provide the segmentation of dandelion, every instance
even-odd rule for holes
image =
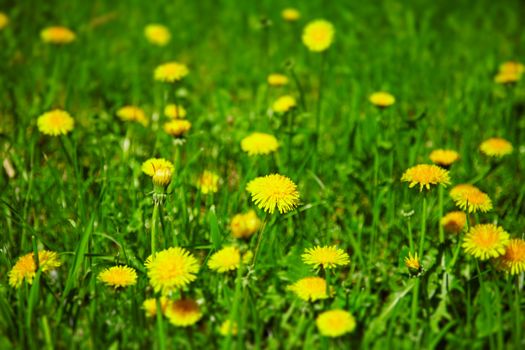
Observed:
[[[0,30],[4,29],[8,24],[9,23],[9,19],[5,13],[1,12],[0,13]]]
[[[176,138],[180,138],[186,134],[191,128],[192,124],[188,121],[184,119],[175,119],[165,124],[164,123],[163,129],[164,127],[165,132],[172,136]]]
[[[143,302],[143,306],[141,307],[145,310],[146,316],[147,317],[155,317],[157,313],[157,302],[156,298],[148,298]],[[160,297],[161,312],[164,314],[167,308],[172,302],[167,297],[163,296]]]
[[[518,274],[525,271],[525,240],[521,239],[511,239],[508,244],[503,255],[499,257],[497,263],[499,268],[503,269],[503,270],[512,275]]]
[[[515,72],[499,72],[494,78],[494,82],[498,84],[507,85],[509,85],[517,83],[521,78],[521,74],[519,74]]]
[[[395,102],[395,97],[389,93],[385,92],[376,92],[369,96],[369,101],[374,105],[381,108],[385,108],[390,106],[394,104]]]
[[[242,139],[241,144],[241,149],[245,152],[250,156],[259,155],[266,155],[276,151],[279,146],[277,139],[272,135],[264,133],[255,132],[246,137]]]
[[[173,83],[178,81],[185,77],[189,72],[189,71],[186,65],[176,62],[168,62],[157,67],[154,72],[154,76],[155,80],[165,82]]]
[[[171,303],[168,305],[165,311],[166,316],[173,325],[181,327],[185,327],[190,326],[196,323],[201,319],[202,315],[198,304],[194,300],[188,299],[184,299]]]
[[[248,238],[254,234],[261,226],[261,220],[257,216],[254,210],[251,210],[244,214],[237,214],[231,219],[230,227],[232,234],[235,238]]]
[[[214,193],[218,192],[218,187],[220,178],[216,173],[206,170],[205,170],[198,179],[197,182],[197,186],[203,194]]]
[[[138,122],[145,126],[148,124],[148,120],[144,111],[140,108],[136,106],[129,105],[121,108],[116,112],[117,116],[123,121],[127,121],[125,122],[131,121]]]
[[[502,63],[499,68],[499,72],[502,73],[512,73],[523,74],[525,70],[525,66],[522,63],[514,61],[508,61],[503,63]]]
[[[430,185],[440,185],[445,186],[450,184],[450,179],[448,171],[435,165],[421,164],[410,168],[401,176],[401,181],[410,183],[409,186],[411,188],[417,185],[421,186],[420,187],[420,192],[424,187],[428,190],[430,190]]]
[[[274,103],[273,102],[272,108],[275,112],[280,113],[285,113],[297,106],[296,99],[291,96],[287,95],[279,97]]]
[[[421,266],[419,258],[417,252],[412,255],[411,251],[408,255],[404,260],[405,264],[411,273],[417,273],[421,270]]]
[[[494,258],[505,254],[505,249],[509,242],[509,234],[500,227],[493,224],[478,224],[470,229],[468,233],[465,235],[462,246],[466,253],[482,260],[486,260],[490,258]]]
[[[58,26],[51,26],[53,27],[48,27],[41,31],[41,37],[43,41],[47,43],[59,45],[64,44],[68,44],[74,41],[76,37],[75,33],[66,27]]]
[[[137,276],[135,269],[127,266],[114,266],[104,270],[98,275],[98,279],[102,282],[109,286],[113,287],[116,289],[120,287],[126,287],[131,286],[136,284]]]
[[[175,119],[183,118],[187,116],[187,112],[183,106],[174,104],[169,104],[165,107],[164,112],[164,114],[169,117]]]
[[[144,32],[145,36],[149,42],[155,45],[160,46],[164,46],[170,41],[171,37],[170,31],[166,26],[158,24],[151,24],[146,26]]]
[[[234,336],[238,334],[238,326],[236,322],[232,322],[229,320],[225,320],[221,325],[219,328],[219,333],[223,336],[233,335]]]
[[[174,168],[173,164],[169,161],[162,158],[151,158],[147,160],[142,164],[142,171],[147,175],[153,177],[158,170],[162,169],[167,169],[173,172]]]
[[[317,52],[321,52],[327,50],[332,44],[335,32],[333,25],[329,22],[325,20],[314,20],[306,25],[303,32],[302,40],[305,45],[310,51]]]
[[[476,187],[468,184],[461,184],[456,186],[450,191],[450,195],[453,200],[457,206],[463,210],[467,210],[468,207],[468,213],[472,213],[480,211],[483,212],[487,212],[493,208],[491,200],[489,196],[485,193],[480,190]]]
[[[176,247],[172,247],[165,250],[160,251],[148,257],[145,264],[150,282],[156,292],[160,291],[164,294],[179,288],[184,287],[196,279],[196,274],[199,269],[199,265],[195,257],[184,248]]]
[[[323,336],[332,337],[338,337],[350,332],[354,330],[356,326],[356,322],[352,314],[344,310],[338,309],[323,312],[317,317],[316,322],[317,327],[319,331]]]
[[[34,258],[34,253],[29,253],[19,258],[8,274],[9,279],[9,283],[12,287],[19,288],[21,285],[24,279],[31,285],[36,274],[37,268]],[[43,272],[52,271],[62,265],[56,252],[43,250],[38,252],[39,269]]]
[[[223,273],[234,270],[238,268],[240,264],[241,257],[239,249],[237,247],[229,246],[231,247],[226,247],[216,252],[212,255],[208,261],[208,266],[209,268],[218,272]]]
[[[490,138],[481,143],[480,148],[481,152],[490,157],[495,157],[499,158],[512,153],[513,147],[511,143],[506,140],[502,138]]]
[[[74,129],[74,120],[67,111],[56,109],[45,113],[38,117],[37,124],[39,131],[46,135],[53,136],[65,135]]]
[[[293,284],[287,287],[288,289],[297,295],[301,299],[308,301],[314,301],[328,298],[327,291],[326,281],[322,278],[318,277],[307,277],[299,280]],[[330,291],[331,297],[333,294],[333,290],[331,287]]]
[[[447,213],[443,218],[442,217],[440,222],[446,231],[453,233],[459,233],[465,228],[466,222],[466,214],[462,211],[455,211]]]
[[[271,86],[283,86],[288,84],[288,79],[285,75],[279,74],[270,74],[267,79],[268,84]]]
[[[297,21],[300,17],[300,13],[297,9],[293,8],[285,8],[281,13],[282,18],[286,21],[291,22]]]
[[[350,264],[349,255],[342,249],[338,248],[334,245],[335,246],[317,246],[313,248],[307,248],[304,254],[302,254],[302,259],[305,264],[312,265],[316,268],[323,267],[323,269],[327,269],[334,268],[338,266],[344,266]]]
[[[429,156],[430,159],[433,163],[446,169],[452,165],[454,163],[460,158],[459,153],[453,150],[438,149],[433,151],[432,151]]]
[[[247,190],[252,195],[252,201],[261,209],[271,214],[274,213],[276,206],[281,214],[283,214],[293,210],[299,203],[299,193],[296,184],[291,180],[289,178],[279,174],[272,174],[265,176],[256,178],[248,183]]]

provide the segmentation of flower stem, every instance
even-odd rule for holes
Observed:
[[[151,230],[151,255],[155,254],[156,250],[156,243],[157,229],[159,213],[159,208],[160,204],[156,201],[155,201],[152,215]]]
[[[162,308],[161,306],[160,297],[156,297],[156,311],[157,329],[158,333],[159,349],[161,350],[165,350],[166,348],[166,343],[164,327],[163,322]]]
[[[256,247],[254,253],[253,263],[252,265],[255,270],[255,268],[260,249],[264,234],[268,225],[268,221],[269,221],[267,216],[266,215],[259,233],[257,242]]]
[[[327,55],[325,50],[321,55],[321,60],[319,74],[319,86],[317,106],[316,112],[315,127],[315,148],[313,168],[313,172],[316,173],[319,149],[319,148],[321,117],[322,104],[323,94],[324,74],[325,68],[324,70]]]
[[[444,229],[442,225],[441,224],[441,219],[443,216],[443,204],[444,190],[443,186],[438,186],[438,214],[439,218],[438,223],[439,235],[439,239],[440,243],[444,243]]]
[[[419,295],[420,279],[418,278],[415,282],[412,299],[411,310],[410,332],[411,335],[414,336],[416,331],[417,318],[418,310],[418,299]]]
[[[422,209],[421,218],[421,235],[420,240],[419,255],[420,259],[422,258],[423,254],[425,238],[426,230],[426,218],[427,204],[427,200],[426,195],[423,195]]]

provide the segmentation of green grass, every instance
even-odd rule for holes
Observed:
[[[525,91],[523,82],[509,88],[492,82],[501,61],[525,60],[524,7],[520,1],[380,1],[371,3],[336,1],[210,1],[153,2],[131,1],[6,1],[0,8],[11,21],[0,34],[0,139],[3,170],[0,179],[1,210],[0,223],[0,348],[26,349],[131,349],[154,348],[208,348],[239,349],[386,348],[517,349],[525,347],[523,275],[506,276],[487,262],[478,262],[457,248],[463,235],[440,234],[441,202],[445,213],[456,208],[445,190],[441,201],[437,188],[424,195],[399,180],[409,166],[429,162],[428,155],[435,148],[455,148],[462,158],[450,171],[453,184],[473,182],[492,197],[494,210],[470,216],[470,224],[496,222],[517,239],[525,233],[524,117]],[[150,157],[163,157],[175,162],[177,169],[159,216],[157,251],[172,246],[186,247],[202,262],[198,277],[183,294],[202,302],[203,319],[190,328],[177,328],[161,317],[160,322],[146,317],[141,303],[154,295],[143,263],[151,252],[152,183],[139,166]],[[225,276],[209,270],[204,263],[215,250],[233,242],[228,225],[233,215],[255,207],[244,188],[249,179],[277,171],[298,183],[302,204],[289,214],[269,216],[255,271],[249,265]],[[309,304],[297,298],[286,287],[300,278],[317,273],[300,261],[304,249],[319,244],[335,244],[349,252],[351,264],[336,270],[329,280],[336,292],[334,298]],[[38,272],[33,283],[11,288],[7,275],[18,257],[39,249],[58,251],[63,265],[53,274]],[[178,148],[162,129],[164,104],[175,98],[184,105],[193,126],[184,145]],[[354,332],[333,340],[320,336],[314,321],[318,314],[334,307],[350,311],[358,322]],[[336,26],[335,42],[325,54],[310,53],[300,41],[303,25],[315,18],[325,18]],[[35,119],[52,108],[64,108],[76,119],[74,132],[57,138],[40,134]],[[277,155],[250,159],[240,148],[240,140],[252,131],[272,132],[282,144]],[[120,292],[104,286],[96,278],[100,270],[118,263],[136,268],[139,277],[136,285]],[[187,63],[191,74],[175,88],[153,81],[153,68],[171,59]],[[495,165],[478,151],[479,143],[492,136],[506,137],[514,146],[514,152]],[[75,43],[61,47],[46,45],[38,37],[42,27],[64,24],[78,33]],[[289,137],[289,121],[269,112],[272,102],[285,92],[303,100],[293,115],[293,137]],[[114,112],[127,103],[141,106],[153,120],[148,127],[120,122]],[[151,46],[142,35],[145,26],[158,21],[171,29],[172,41],[164,48]],[[223,180],[217,194],[201,195],[194,182],[203,170],[217,171]],[[413,234],[414,250],[422,252],[423,274],[412,279],[402,261],[409,251],[409,230]],[[397,104],[381,112],[369,103],[367,96],[381,89],[396,95]],[[268,88],[265,78],[274,71],[296,76],[303,93],[293,81],[284,88]],[[231,316],[239,325],[238,336],[221,337],[217,327]],[[279,14],[287,6],[297,7],[303,16],[296,24],[284,23]],[[254,249],[258,236],[241,245]]]

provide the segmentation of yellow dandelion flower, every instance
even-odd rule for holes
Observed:
[[[281,214],[286,213],[294,209],[299,203],[299,193],[296,184],[291,180],[289,178],[279,174],[272,174],[267,176],[259,177],[250,181],[247,186],[247,191],[251,194],[253,202],[261,209],[271,214],[274,213],[276,206]]]
[[[438,149],[432,151],[429,156],[430,160],[435,164],[442,167],[447,168],[451,166],[454,163],[460,159],[459,153],[453,150]]]
[[[481,152],[488,156],[493,157],[502,157],[506,155],[511,154],[513,150],[512,144],[506,140],[502,138],[490,138],[481,143],[480,148]]]
[[[323,336],[332,337],[338,337],[350,332],[354,330],[356,326],[356,322],[353,316],[349,312],[339,309],[322,312],[317,318],[316,323],[317,327],[319,331]]]
[[[257,216],[254,210],[251,210],[244,214],[237,214],[231,219],[230,227],[232,234],[235,238],[248,238],[256,232],[260,228],[261,224],[261,220]]]
[[[53,136],[65,135],[74,129],[74,120],[68,112],[58,109],[56,109],[45,113],[38,117],[37,124],[39,131],[46,135]]]
[[[136,284],[137,276],[135,269],[127,266],[113,266],[102,271],[98,276],[99,280],[107,285],[115,288],[131,286]]]
[[[486,212],[493,208],[491,200],[489,196],[485,193],[480,190],[476,187],[468,184],[461,184],[454,187],[450,192],[450,196],[454,201],[457,206],[463,210],[467,210],[468,207],[468,213],[479,212],[477,211]]]
[[[162,187],[166,187],[171,183],[172,177],[172,172],[173,171],[168,168],[161,168],[156,171],[155,172],[152,178],[153,183],[155,186]]]
[[[334,245],[335,246],[317,246],[313,248],[307,248],[304,254],[302,254],[302,259],[305,264],[312,265],[317,268],[321,266],[325,269],[336,268],[334,267],[347,265],[350,263],[349,256],[343,249],[338,248]]]
[[[123,121],[133,121],[138,122],[145,126],[148,124],[148,119],[146,116],[145,112],[140,108],[136,106],[134,106],[129,105],[121,108],[116,112],[117,116]]]
[[[0,13],[0,30],[4,29],[8,24],[9,23],[9,19],[5,13],[1,12]]]
[[[521,74],[519,74],[515,72],[499,72],[494,78],[494,82],[498,84],[508,85],[517,83],[521,78]]]
[[[499,257],[497,263],[498,267],[509,273],[513,275],[525,272],[525,240],[521,239],[511,239],[508,244],[503,255]]]
[[[411,188],[417,185],[421,186],[420,187],[420,192],[424,187],[428,190],[430,190],[430,185],[437,185],[439,184],[443,186],[450,184],[450,179],[448,171],[442,168],[435,165],[421,164],[410,168],[401,176],[401,181],[410,183],[409,186]]]
[[[41,31],[41,37],[44,42],[52,44],[66,44],[70,43],[74,41],[76,37],[75,33],[66,27],[58,26],[51,26],[53,27],[48,27]]]
[[[158,170],[162,169],[168,169],[172,172],[174,171],[174,167],[172,163],[169,161],[162,158],[151,158],[147,160],[142,164],[142,171],[147,175],[153,177]]]
[[[281,13],[282,18],[286,21],[291,22],[297,21],[300,17],[300,13],[297,9],[293,8],[285,8]]]
[[[188,121],[184,119],[174,119],[169,122],[165,123],[163,127],[165,131],[165,132],[174,137],[179,138],[180,138],[186,134],[191,128],[192,124]]]
[[[332,44],[335,32],[333,25],[329,22],[325,20],[314,20],[306,25],[303,31],[302,40],[305,45],[310,51],[317,52],[321,52],[327,50]]]
[[[164,46],[170,41],[171,37],[170,31],[166,26],[159,24],[150,24],[145,27],[144,34],[148,41],[152,44],[159,46]]]
[[[455,211],[447,213],[443,218],[442,217],[440,222],[441,224],[447,232],[455,233],[459,233],[465,228],[466,222],[466,216],[465,212],[461,211]]]
[[[502,63],[499,68],[499,72],[502,73],[512,73],[523,74],[525,71],[525,67],[522,63],[514,61],[508,61],[503,63]]]
[[[172,83],[180,80],[188,75],[189,71],[186,65],[176,62],[168,62],[157,67],[154,72],[154,76],[155,80],[159,81]]]
[[[246,137],[241,140],[241,149],[245,152],[250,156],[259,155],[266,155],[276,151],[279,146],[277,139],[272,135],[264,133],[255,132]]]
[[[307,277],[299,280],[293,284],[287,287],[288,289],[297,295],[301,299],[308,301],[314,301],[328,298],[326,291],[326,282],[323,278],[317,277]],[[330,296],[333,296],[334,293],[333,288],[330,288]]]
[[[462,246],[467,254],[471,255],[481,260],[485,260],[503,255],[506,247],[509,243],[509,234],[500,227],[492,224],[478,224],[470,229],[469,232],[465,235]]]
[[[157,309],[156,298],[147,298],[143,303],[142,307],[145,311],[146,315],[146,317],[155,317],[157,313]],[[164,314],[167,308],[172,302],[167,297],[161,296],[160,298],[161,310],[163,314]]]
[[[196,323],[201,319],[202,315],[198,304],[194,300],[188,299],[183,299],[169,304],[165,311],[165,315],[173,325],[181,327],[185,327],[190,326]]]
[[[219,333],[223,336],[233,335],[234,336],[238,334],[238,326],[236,322],[232,322],[229,320],[225,320],[221,325],[219,328]]]
[[[288,80],[287,76],[280,74],[270,74],[267,79],[268,84],[271,86],[283,86],[288,84]]]
[[[395,103],[395,97],[389,93],[380,91],[381,92],[376,92],[371,95],[370,94],[369,100],[372,104],[378,107],[383,108],[389,107]]]
[[[196,279],[196,274],[200,268],[196,258],[184,248],[176,247],[172,247],[148,257],[145,264],[150,282],[156,292],[160,291],[164,294],[187,285]]]
[[[419,258],[417,252],[413,254],[410,251],[408,255],[404,260],[405,264],[411,273],[418,272],[421,270],[421,266]]]
[[[17,261],[8,274],[9,279],[9,283],[12,287],[19,288],[21,285],[24,279],[30,284],[32,284],[36,271],[36,264],[33,253],[30,253],[23,256],[19,257]],[[38,252],[39,267],[42,272],[53,270],[61,265],[61,263],[56,252],[43,250]]]
[[[220,178],[216,173],[206,170],[205,170],[198,179],[197,182],[197,186],[203,194],[214,193],[218,192],[218,187],[220,179]]]
[[[164,112],[164,114],[169,117],[174,119],[185,118],[187,114],[186,110],[183,106],[174,104],[169,104],[165,107]]]
[[[283,113],[287,112],[293,108],[297,105],[295,98],[291,96],[287,95],[279,97],[274,103],[273,102],[272,108],[275,112],[279,113]]]
[[[238,268],[240,264],[241,257],[239,249],[237,247],[229,246],[231,247],[226,247],[214,253],[209,259],[207,264],[209,268],[218,272],[222,273],[234,270]]]

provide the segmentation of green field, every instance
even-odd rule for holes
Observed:
[[[525,4],[518,0],[371,1],[114,1],[0,1],[0,209],[0,349],[525,349],[524,281],[525,263],[525,88],[523,81]],[[454,150],[460,158],[446,164],[428,156],[437,149]],[[273,135],[264,139],[259,146],[244,139],[255,132]],[[320,18],[323,31],[304,35],[307,25]],[[163,24],[152,40],[144,31],[149,24]],[[390,93],[381,106],[369,98],[379,91]],[[300,18],[283,18],[284,8],[297,8]],[[268,82],[269,74],[284,74],[285,83]],[[177,61],[176,71],[159,71],[158,66]],[[176,103],[176,117],[166,115],[165,106]],[[452,223],[441,219],[452,211],[459,211]],[[325,254],[306,254],[316,247],[326,247]],[[151,158],[162,158],[169,163],[144,163]],[[412,167],[433,162],[441,166]]]

